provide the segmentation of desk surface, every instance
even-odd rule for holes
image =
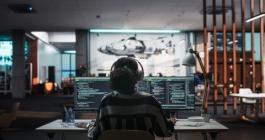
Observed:
[[[242,94],[238,93],[232,93],[234,94],[229,94],[229,96],[237,97],[244,98],[253,98],[258,99],[265,98],[265,93],[246,93]]]
[[[176,123],[174,128],[176,132],[217,132],[224,131],[228,130],[228,128],[216,121],[212,119],[211,118],[210,122],[193,122],[186,119],[178,119],[178,121]],[[61,121],[63,120],[56,120],[44,125],[37,128],[36,129],[36,130],[43,131],[52,131],[50,132],[59,131],[86,131],[87,133],[88,129],[86,128],[81,128],[77,127],[74,125],[67,125],[67,126]],[[92,120],[75,120],[76,123],[82,123],[80,122],[88,123]]]
[[[178,132],[216,132],[225,131],[229,129],[227,127],[212,119],[211,118],[209,122],[198,122],[190,121],[187,119],[178,119],[174,127],[175,131]]]
[[[43,131],[88,131],[88,129],[87,128],[83,128],[77,127],[74,125],[68,125],[65,123],[63,123],[61,119],[57,119],[59,120],[56,120],[44,125],[37,128],[36,129],[36,130]],[[90,120],[78,120],[80,119],[74,121],[77,123],[88,123],[92,121]]]

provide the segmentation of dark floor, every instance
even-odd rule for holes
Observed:
[[[34,129],[49,122],[57,119],[61,118],[61,112],[63,109],[63,105],[67,104],[71,104],[73,101],[71,96],[32,96],[22,100],[15,100],[7,98],[0,98],[0,108],[8,105],[12,102],[18,101],[22,103],[19,111],[17,115],[17,119],[11,124],[10,128],[1,130],[2,139],[5,140],[47,140],[46,134],[38,132]],[[238,109],[237,114],[233,114],[231,107],[228,108],[228,115],[223,115],[223,109],[220,105],[218,108],[217,115],[214,116],[212,107],[209,107],[209,112],[211,113],[211,117],[214,118],[229,128],[228,132],[221,133],[218,137],[219,140],[265,140],[265,123],[262,122],[265,120],[264,113],[261,118],[262,121],[254,123],[243,121],[239,119],[239,111]],[[86,134],[74,133],[69,133],[69,132],[63,135],[61,133],[60,133],[55,136],[55,140],[60,139],[64,136],[65,140],[77,140],[87,139]],[[181,140],[201,140],[202,138],[201,133],[180,133],[177,137]],[[186,118],[189,116],[199,115],[199,106],[195,110],[181,111],[178,112],[178,118]],[[76,112],[76,118],[89,119],[94,119],[96,114],[92,112]],[[172,137],[165,139],[174,139]]]

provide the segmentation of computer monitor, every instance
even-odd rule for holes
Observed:
[[[192,109],[196,108],[195,107],[195,102],[194,81],[194,77],[183,77],[145,77],[143,81],[138,82],[137,87],[138,92],[146,92],[152,94],[161,104],[163,109],[168,110]],[[105,77],[79,77],[75,79],[75,98],[74,102],[76,110],[97,110],[103,96],[111,91],[110,86],[109,88],[110,83],[109,78]]]
[[[105,73],[98,73],[98,77],[107,77],[107,74]]]
[[[163,109],[167,110],[186,109],[195,109],[195,96],[194,83],[194,79],[192,76],[186,77],[187,76],[183,77],[145,77],[144,81],[139,82],[137,86],[139,92],[140,91],[147,92],[152,94],[161,104]]]
[[[110,87],[109,86],[109,78],[105,77],[106,78],[100,77],[79,77],[74,79],[74,85],[75,89],[74,96],[74,105],[76,110],[97,110],[100,104],[100,102],[103,96],[111,91]]]

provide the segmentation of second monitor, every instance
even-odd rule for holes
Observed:
[[[171,110],[178,109],[194,109],[195,106],[194,79],[193,77],[183,77],[145,77],[143,81],[138,82],[137,87],[138,92],[146,92],[151,94],[162,104],[162,108]],[[109,85],[109,78],[105,77],[76,77],[75,80],[75,92],[74,99],[75,109],[80,110],[96,110],[101,102],[101,98],[107,93],[111,92]]]
[[[139,91],[143,91],[152,94],[161,104],[163,109],[194,109],[195,100],[194,85],[194,78],[192,77],[146,77],[144,80],[139,82],[137,87]]]

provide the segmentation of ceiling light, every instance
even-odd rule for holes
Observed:
[[[260,13],[262,14],[255,15],[255,16],[250,18],[246,20],[246,22],[250,22],[260,18],[264,16],[265,16],[265,13]]]
[[[95,33],[180,33],[180,30],[142,30],[136,29],[138,30],[130,29],[90,29],[90,32]]]
[[[74,50],[67,50],[65,51],[64,52],[64,53],[69,54],[75,54],[77,52]]]

